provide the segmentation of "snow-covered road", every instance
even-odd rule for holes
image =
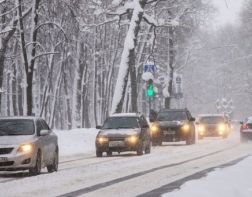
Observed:
[[[96,130],[90,130],[85,132],[75,131],[64,133],[57,132],[61,149],[61,159],[58,173],[48,174],[45,170],[41,175],[33,177],[28,177],[26,173],[0,173],[0,190],[4,192],[4,196],[135,196],[139,195],[146,196],[158,196],[167,192],[164,188],[171,183],[189,176],[201,171],[227,163],[246,156],[250,155],[252,151],[250,144],[240,144],[239,139],[239,134],[237,128],[228,139],[213,138],[205,139],[192,146],[187,146],[182,143],[178,143],[166,144],[161,147],[154,147],[150,155],[137,156],[133,153],[128,153],[120,155],[115,155],[111,157],[96,158],[94,148],[94,139],[96,134]]]

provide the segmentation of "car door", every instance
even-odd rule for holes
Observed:
[[[43,129],[43,130],[47,130],[49,131],[49,135],[45,136],[46,138],[47,154],[48,160],[51,164],[51,160],[52,162],[54,158],[54,154],[56,150],[57,145],[57,141],[56,137],[51,130],[45,121],[46,120],[41,119],[40,121],[42,125]]]
[[[143,116],[140,116],[139,122],[141,127],[142,137],[144,145],[145,148],[148,144],[149,142],[149,140],[148,134],[149,130],[148,128],[149,127],[145,126],[149,124],[147,122]]]
[[[37,134],[39,138],[39,148],[41,149],[42,157],[44,163],[47,163],[48,159],[48,155],[47,152],[48,154],[47,140],[47,136],[40,136],[40,131],[43,130],[43,127],[39,118],[36,122]]]

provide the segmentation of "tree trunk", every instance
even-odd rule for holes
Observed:
[[[124,103],[125,92],[128,80],[128,76],[129,72],[131,73],[132,77],[132,97],[135,96],[135,98],[137,94],[136,87],[137,89],[136,80],[136,75],[134,66],[135,68],[135,48],[137,43],[137,39],[143,15],[143,9],[146,3],[146,0],[142,0],[142,1],[135,0],[134,3],[135,3],[135,7],[133,11],[129,28],[128,32],[126,37],[120,65],[118,76],[114,93],[112,105],[111,113],[119,113],[122,111],[123,101]],[[134,102],[132,106],[132,111],[137,111],[137,99],[133,98],[132,104]],[[132,38],[132,35],[134,35],[134,38]]]
[[[169,82],[168,87],[169,97],[165,99],[165,108],[171,108],[171,100],[173,92],[173,83],[174,67],[173,68],[174,60],[174,40],[173,42],[174,37],[173,34],[174,36],[174,31],[172,26],[170,26],[168,32],[169,30],[169,70],[170,68],[169,75]]]

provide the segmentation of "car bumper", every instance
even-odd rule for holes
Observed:
[[[30,154],[16,154],[0,155],[0,171],[9,171],[22,170],[26,170],[31,168],[35,166],[36,160],[36,159],[32,153],[28,153]]]
[[[112,145],[113,144],[109,142],[107,143],[102,144],[96,143],[96,149],[103,152],[113,151],[116,152],[135,151],[136,151],[139,145],[139,143],[134,143],[136,144],[129,143],[123,141],[119,142],[116,146],[116,144]]]
[[[214,137],[225,136],[229,134],[229,132],[227,131],[223,131],[221,132],[217,130],[212,130],[210,131],[208,130],[203,133],[201,134],[199,131],[199,135],[203,137]]]
[[[244,131],[240,133],[241,138],[243,139],[252,140],[252,130],[247,130],[249,131]]]

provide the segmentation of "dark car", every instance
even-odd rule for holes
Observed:
[[[52,131],[44,120],[40,118],[30,117],[6,117],[4,118],[0,118],[0,171],[8,171],[29,170],[30,174],[34,175],[38,175],[43,167],[47,167],[48,172],[53,172],[58,170],[58,139],[54,132]]]
[[[195,144],[195,128],[194,124],[195,118],[194,119],[188,109],[165,109],[158,112],[157,119],[153,122],[151,126],[152,142],[153,145],[162,145],[162,142],[171,142],[186,141],[186,145]]]
[[[207,114],[203,115],[200,115],[196,123],[198,131],[199,139],[203,139],[205,137],[220,137],[227,138],[230,132],[231,127],[229,122],[225,115],[219,114]]]
[[[252,140],[252,117],[247,117],[249,118],[246,118],[244,122],[241,122],[240,133],[240,138],[242,142],[245,142],[249,140]]]
[[[96,138],[95,144],[96,144],[96,157],[102,157],[104,151],[107,153],[107,156],[111,156],[113,152],[119,152],[117,153],[128,151],[136,151],[138,155],[142,155],[144,151],[146,155],[151,152],[151,139],[148,122],[147,122],[145,117],[141,114],[135,113],[119,113],[113,115],[106,119],[103,126],[97,126],[96,128],[100,130]]]

